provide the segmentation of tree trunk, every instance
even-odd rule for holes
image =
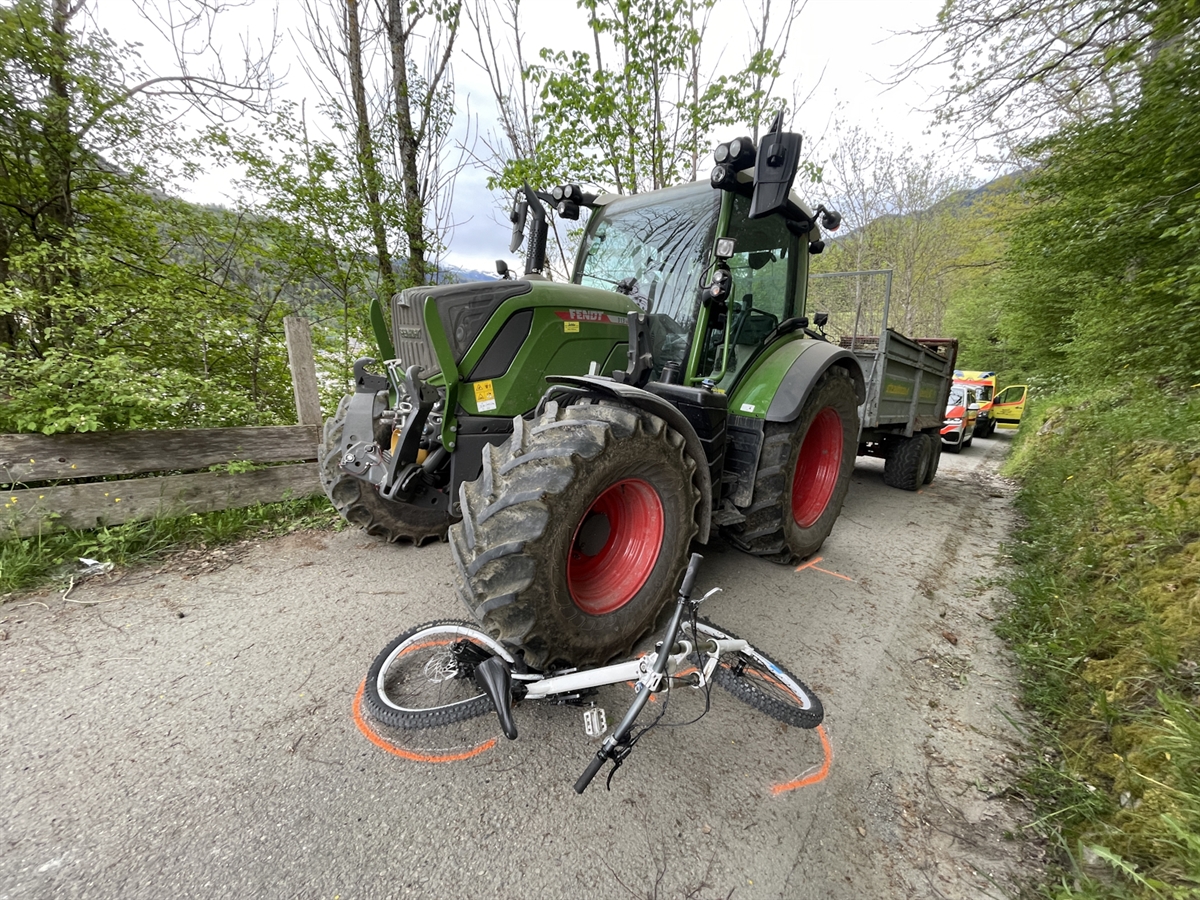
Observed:
[[[424,214],[418,164],[419,144],[413,122],[408,77],[408,39],[411,33],[406,29],[401,0],[389,0],[387,23],[391,56],[397,137],[404,197],[404,207],[402,225],[407,239],[408,249],[407,277],[410,284],[419,285],[425,283],[427,242],[424,227]]]
[[[379,169],[374,146],[367,103],[362,60],[359,0],[346,0],[347,49],[356,127],[356,145],[366,193],[368,214],[374,238],[378,266],[386,298],[390,299],[397,289],[382,210]]]
[[[427,13],[414,6],[408,7],[413,19],[409,22],[405,17],[405,5],[399,0],[388,0],[387,28],[390,46],[398,149],[404,198],[403,224],[408,246],[408,280],[415,285],[425,283],[428,272],[427,252],[428,248],[424,205],[430,190],[428,182],[422,183],[420,153],[425,140],[442,126],[433,118],[438,115],[436,98],[448,65],[458,30],[459,12],[455,10],[453,18],[445,22],[447,29],[446,43],[421,96],[415,99],[419,115],[415,124],[413,113],[414,102],[408,76],[411,48],[410,41],[416,22]],[[432,159],[427,162],[431,168],[435,165]]]

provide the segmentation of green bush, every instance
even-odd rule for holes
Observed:
[[[1044,724],[1025,784],[1042,808],[1039,825],[1069,853],[1073,867],[1052,896],[1200,898],[1200,622],[1200,392],[1171,395],[1152,384],[1144,383],[1097,395],[1052,397],[1033,404],[1006,470],[1023,481],[1017,504],[1027,520],[1012,549],[1020,571],[1012,585],[1016,602],[1002,629],[1021,661],[1027,700]]]

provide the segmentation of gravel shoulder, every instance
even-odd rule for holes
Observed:
[[[944,454],[937,481],[914,495],[883,486],[881,461],[860,459],[842,517],[816,559],[797,569],[756,561],[716,541],[708,546],[697,588],[722,587],[703,614],[770,652],[818,692],[828,712],[822,734],[781,726],[718,690],[701,722],[649,732],[606,791],[601,777],[582,798],[570,789],[594,750],[576,707],[524,704],[516,710],[521,738],[505,742],[491,717],[416,738],[365,722],[374,744],[354,720],[355,697],[372,657],[395,634],[425,620],[466,616],[456,603],[448,548],[385,545],[357,531],[297,534],[89,580],[70,591],[19,596],[0,608],[0,765],[6,798],[0,809],[0,900],[88,897],[359,897],[952,898],[1009,897],[1040,865],[1037,850],[1021,838],[1029,813],[1009,797],[1020,741],[1016,678],[1002,643],[991,631],[1004,597],[996,587],[999,546],[1013,527],[1012,486],[995,473],[1010,441],[1003,431],[956,456]],[[686,722],[705,710],[702,693],[673,691],[665,721]],[[615,722],[629,700],[624,688],[611,688],[599,697]],[[412,758],[468,754],[440,764]]]

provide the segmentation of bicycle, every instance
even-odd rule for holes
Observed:
[[[654,651],[642,657],[595,668],[541,672],[525,666],[519,656],[469,622],[446,619],[418,626],[397,637],[380,652],[368,670],[363,698],[371,715],[384,724],[401,729],[426,729],[460,722],[495,710],[505,736],[515,740],[518,732],[513,713],[514,702],[554,698],[559,702],[579,702],[586,690],[633,681],[636,697],[616,728],[607,736],[574,787],[581,795],[608,759],[614,762],[608,783],[640,738],[663,718],[666,703],[655,721],[633,734],[634,724],[652,694],[666,688],[669,697],[672,681],[682,681],[696,689],[706,689],[705,712],[709,711],[709,688],[714,682],[742,701],[787,725],[813,729],[823,720],[823,706],[814,693],[786,668],[744,640],[695,615],[700,604],[722,589],[716,587],[695,602],[690,597],[702,555],[692,554],[671,619]],[[593,738],[608,730],[605,710],[593,707],[585,711],[585,731]]]

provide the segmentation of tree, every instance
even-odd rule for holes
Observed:
[[[1200,378],[1200,183],[1200,116],[1194,100],[1200,90],[1200,49],[1191,41],[1173,44],[1146,67],[1137,101],[1093,123],[1075,125],[1033,147],[1042,164],[1030,177],[1030,191],[1036,204],[1015,230],[1002,295],[1002,334],[1023,371],[1034,376],[1068,378],[1084,384],[1149,375],[1163,384],[1194,385]]]
[[[1162,51],[1178,43],[1196,39],[1200,13],[1189,0],[996,0],[946,0],[936,23],[913,33],[926,37],[924,48],[899,72],[898,81],[925,67],[949,67],[951,78],[935,104],[939,120],[960,123],[974,138],[994,137],[1014,148],[1034,135],[1046,135],[1067,124],[1104,116],[1135,101],[1141,90],[1146,69]]]
[[[365,7],[357,0],[305,0],[308,40],[318,62],[334,79],[312,76],[313,83],[324,87],[322,107],[339,133],[351,135],[348,151],[356,172],[355,181],[369,215],[382,288],[388,297],[400,284],[423,284],[435,268],[428,255],[441,249],[454,173],[443,170],[446,142],[454,116],[453,85],[450,63],[459,30],[461,3],[456,0],[426,0],[402,3],[392,0]],[[407,257],[402,280],[395,277],[392,248]]]
[[[487,73],[497,112],[499,128],[482,136],[483,152],[475,154],[476,163],[488,172],[488,187],[507,192],[503,204],[524,184],[541,189],[574,182],[624,194],[653,189],[698,178],[716,128],[739,126],[756,134],[783,105],[774,92],[792,24],[803,8],[803,0],[772,5],[763,0],[754,20],[745,64],[719,73],[703,53],[713,43],[705,39],[719,0],[578,0],[577,5],[586,14],[593,47],[590,53],[567,53],[543,47],[533,63],[527,55],[520,0],[474,0],[467,13],[476,35],[477,53],[472,59]],[[551,268],[566,274],[573,232],[560,233],[559,223],[550,209]]]
[[[258,121],[256,133],[233,133],[216,128],[207,139],[218,148],[217,158],[244,173],[238,206],[273,236],[269,259],[263,264],[284,267],[289,273],[288,302],[293,312],[307,316],[314,323],[314,342],[323,383],[333,387],[330,399],[335,403],[343,395],[354,361],[365,354],[368,298],[377,295],[381,280],[377,264],[366,251],[377,221],[361,201],[355,166],[333,142],[310,138],[303,108],[288,104],[279,106],[273,116]]]
[[[169,198],[170,163],[186,159],[176,128],[175,101],[202,102],[214,111],[224,102],[246,103],[264,83],[254,66],[241,81],[185,70],[165,75],[146,72],[134,48],[120,45],[90,23],[85,3],[19,1],[0,9],[0,122],[0,383],[0,429],[54,431],[278,420],[281,413],[266,390],[242,390],[244,370],[206,367],[194,324],[216,282],[187,263],[176,235],[195,231],[195,208]],[[238,331],[240,323],[222,319],[219,334]],[[260,369],[267,364],[266,354],[254,351]]]
[[[820,271],[855,271],[867,269],[893,269],[890,323],[907,335],[935,336],[943,333],[943,320],[954,279],[968,246],[962,241],[965,195],[971,183],[966,175],[948,168],[935,156],[916,154],[910,146],[896,147],[888,135],[877,137],[863,127],[836,128],[838,146],[822,168],[824,184],[843,216],[846,233],[836,238],[815,264]]]
[[[586,15],[594,46],[590,53],[541,50],[538,63],[527,65],[519,58],[524,115],[514,121],[534,123],[509,149],[526,153],[507,158],[496,181],[508,190],[527,182],[538,188],[571,181],[600,186],[625,194],[658,188],[697,178],[707,142],[717,128],[748,124],[755,130],[782,106],[779,100],[769,95],[782,59],[782,44],[768,36],[768,19],[756,33],[749,59],[740,68],[718,72],[703,56],[708,28],[718,0],[577,0]],[[780,16],[785,32],[801,6],[792,0]],[[511,104],[511,95],[498,89],[500,79],[492,78],[499,105]],[[536,106],[530,110],[525,96],[536,97]],[[537,145],[529,146],[528,137],[537,137]],[[483,60],[493,58],[481,47]]]

